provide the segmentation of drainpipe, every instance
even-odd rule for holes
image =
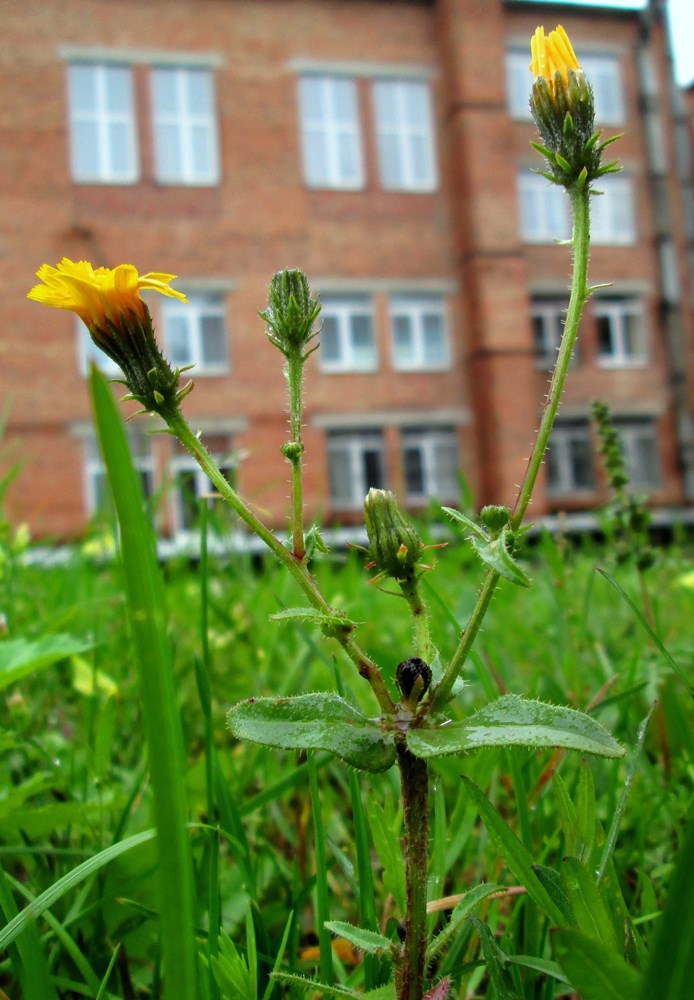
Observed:
[[[674,80],[666,13],[666,0],[652,0],[641,16],[641,35],[638,48],[639,101],[646,134],[648,179],[655,213],[655,236],[659,265],[659,308],[670,366],[670,381],[674,410],[679,463],[685,500],[694,501],[694,423],[692,417],[692,396],[688,368],[687,333],[688,322],[684,311],[690,309],[689,295],[682,288],[677,244],[673,234],[673,207],[669,190],[668,161],[665,139],[665,128],[668,116],[674,133],[676,154],[674,167],[683,202],[683,216],[688,262],[694,261],[694,193],[692,189],[691,149],[682,95]],[[660,30],[670,84],[665,100],[661,99],[652,48],[654,29]],[[690,275],[687,284],[694,280],[694,275]]]

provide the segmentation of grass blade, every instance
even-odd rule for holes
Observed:
[[[316,919],[320,953],[319,969],[324,983],[332,984],[334,980],[332,957],[332,941],[330,933],[325,925],[329,918],[329,894],[327,880],[327,863],[325,847],[325,839],[318,786],[317,773],[313,752],[309,751],[308,755],[310,792],[314,831],[316,878]]]
[[[9,923],[2,933],[6,934],[8,927],[14,923],[19,923],[23,917],[22,925],[16,935],[9,937],[4,945],[0,945],[0,952],[4,951],[9,945],[13,945],[10,956],[18,979],[22,987],[22,994],[26,1000],[57,1000],[57,995],[49,977],[45,954],[38,928],[32,916],[24,917],[29,908],[18,913],[17,906],[10,890],[8,879],[4,869],[0,868],[0,909]]]
[[[99,438],[120,527],[121,549],[130,625],[139,677],[145,733],[148,748],[156,825],[160,835],[157,839],[159,865],[161,945],[166,973],[167,1000],[192,1000],[199,995],[194,933],[194,898],[192,861],[186,821],[186,802],[182,776],[185,770],[182,734],[173,676],[171,652],[164,608],[164,594],[152,528],[146,515],[140,482],[132,463],[122,422],[110,387],[103,375],[92,365],[90,385]]]

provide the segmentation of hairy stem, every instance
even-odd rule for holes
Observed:
[[[578,332],[582,311],[590,293],[587,281],[589,250],[589,191],[586,185],[583,189],[570,192],[573,215],[573,268],[571,293],[562,340],[535,442],[514,506],[510,522],[511,530],[519,530],[529,505],[559,406]],[[465,662],[485,616],[501,575],[491,568],[487,573],[475,606],[457,647],[440,683],[431,695],[425,711],[434,712],[442,709],[450,697],[453,686]]]
[[[302,425],[303,402],[302,398],[304,357],[300,354],[294,353],[287,356],[287,375],[289,390],[290,428],[290,440],[287,456],[292,468],[291,483],[291,513],[293,553],[297,560],[304,560],[306,556],[303,517],[303,499],[302,458],[303,452]]]
[[[396,968],[397,1000],[422,1000],[426,962],[426,917],[429,833],[428,828],[428,767],[426,761],[414,756],[403,743],[398,748],[398,764],[401,776],[405,840],[406,898],[405,937],[402,953]]]

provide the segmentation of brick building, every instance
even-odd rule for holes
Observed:
[[[354,519],[368,485],[389,485],[414,509],[433,497],[455,503],[461,472],[479,502],[511,502],[533,439],[567,299],[568,250],[552,244],[569,233],[566,196],[532,171],[535,130],[528,113],[530,35],[538,23],[564,23],[595,88],[600,126],[626,133],[616,149],[625,170],[604,180],[605,195],[595,202],[591,282],[614,282],[592,298],[533,514],[593,508],[605,495],[588,413],[596,396],[612,404],[633,482],[649,491],[657,505],[682,506],[694,497],[692,434],[691,183],[676,166],[687,119],[672,111],[673,84],[660,3],[643,12],[493,0],[46,0],[38,6],[4,1],[0,92],[2,155],[0,394],[10,408],[3,455],[23,466],[10,495],[12,515],[29,521],[35,534],[77,535],[103,495],[103,473],[91,428],[84,374],[90,348],[74,317],[25,300],[37,265],[69,258],[174,272],[191,305],[160,299],[152,303],[157,329],[173,362],[196,362],[196,387],[185,403],[186,413],[234,474],[244,496],[279,526],[285,517],[288,470],[278,451],[287,434],[281,357],[265,338],[256,310],[264,306],[270,274],[284,265],[305,268],[323,303],[322,347],[309,364],[305,433],[308,512],[341,524]],[[207,489],[202,477],[168,437],[147,435],[148,417],[129,424],[144,479],[160,495],[161,530],[184,533],[195,518],[191,494]]]

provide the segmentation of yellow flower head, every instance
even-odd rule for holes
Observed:
[[[536,80],[541,76],[551,84],[555,81],[556,72],[560,73],[564,86],[569,84],[568,70],[580,72],[581,68],[567,34],[562,26],[558,25],[556,29],[546,36],[542,26],[538,26],[531,41],[531,50],[532,60],[530,68]]]
[[[186,301],[186,296],[168,286],[176,275],[153,272],[140,276],[134,265],[122,264],[113,269],[101,267],[95,269],[88,261],[74,262],[65,257],[56,267],[45,264],[38,269],[37,275],[43,283],[32,287],[27,297],[50,306],[72,311],[80,317],[90,330],[95,328],[105,330],[109,324],[120,329],[132,312],[141,320],[145,319],[146,307],[140,296],[140,289],[153,289],[164,295]]]
[[[45,264],[36,271],[42,283],[32,287],[27,297],[52,307],[68,310],[78,315],[86,325],[95,344],[119,366],[131,397],[140,402],[145,411],[158,412],[166,419],[177,412],[181,400],[192,387],[192,381],[182,389],[178,388],[182,369],[172,367],[162,354],[156,341],[150,312],[139,292],[144,289],[155,290],[164,295],[186,301],[186,297],[169,286],[175,275],[153,272],[140,276],[134,265],[122,264],[113,269],[103,267],[95,268],[86,261],[74,262],[65,258],[55,267]]]

